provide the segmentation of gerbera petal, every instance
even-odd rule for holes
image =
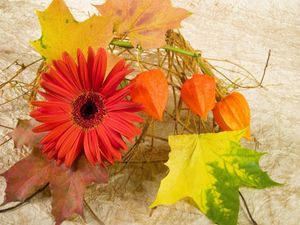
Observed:
[[[70,92],[65,89],[62,88],[54,84],[49,82],[41,81],[41,85],[44,89],[56,94],[57,95],[63,96],[64,97],[68,99],[68,100],[72,100],[74,97],[74,95]]]
[[[51,68],[50,69],[50,73],[44,73],[42,76],[42,80],[47,81],[49,81],[58,86],[62,88],[67,90],[74,95],[78,95],[80,92],[80,90],[70,83],[62,76],[61,76],[58,74]]]
[[[99,125],[96,129],[97,138],[99,139],[99,143],[101,151],[101,153],[106,160],[112,164],[114,160],[113,159],[112,154],[111,154],[113,146],[112,146],[110,141],[102,125]]]
[[[93,129],[90,133],[91,138],[92,142],[92,147],[94,150],[94,154],[96,157],[96,161],[101,164],[102,163],[101,156],[100,152],[101,152],[99,145],[97,133],[95,129]]]
[[[111,144],[115,147],[113,148],[127,150],[128,148],[128,147],[124,141],[123,140],[121,135],[117,132],[113,130],[108,127],[107,127],[105,123],[102,124],[107,134],[110,138]]]
[[[106,104],[106,107],[107,111],[111,112],[114,111],[119,111],[136,112],[141,111],[143,108],[143,106],[132,102],[126,101],[121,101],[117,103],[119,104]]]
[[[123,121],[119,118],[107,117],[105,121],[107,125],[108,126],[112,129],[118,132],[124,136],[130,141],[132,141],[132,138],[141,133],[141,130],[133,125],[123,120]]]
[[[71,101],[61,96],[59,96],[55,94],[54,94],[51,92],[47,92],[47,93],[40,91],[38,91],[39,94],[47,100],[49,101],[53,101],[57,102],[56,101],[66,102],[66,103]]]
[[[46,115],[45,114],[39,115],[34,114],[36,115],[32,116],[34,115],[30,115],[37,120],[37,121],[45,123],[55,123],[60,122],[60,123],[69,121],[70,120],[68,114],[64,113],[58,113],[54,114],[50,114]]]
[[[66,104],[62,104],[61,102],[55,102],[37,101],[33,101],[31,103],[33,106],[37,106],[41,108],[39,108],[34,110],[29,114],[33,117],[35,117],[36,114],[38,116],[43,114],[46,115],[59,113],[58,114],[64,113],[69,114],[69,113],[71,110],[71,106]]]
[[[74,126],[68,130],[65,134],[66,135],[61,136],[57,143],[56,148],[58,148],[58,158],[63,159],[67,153],[71,151],[75,151],[74,147],[73,147],[75,142],[78,140],[81,135],[82,132],[80,128]],[[58,145],[61,144],[60,146]],[[75,147],[77,147],[76,145]]]
[[[107,97],[106,104],[109,105],[115,103],[122,100],[123,99],[127,96],[129,95],[130,91],[130,90],[132,87],[132,85],[129,85],[117,91],[111,96],[108,99]]]
[[[88,49],[88,57],[87,61],[88,73],[89,81],[92,81],[93,79],[93,72],[94,68],[95,56],[94,50],[90,47]]]
[[[54,141],[57,139],[71,127],[73,123],[71,122],[66,122],[55,128],[45,136],[41,142],[43,144]]]
[[[84,135],[82,131],[80,135],[77,139],[76,139],[71,150],[66,155],[65,159],[65,163],[67,167],[70,167],[75,159],[77,158],[80,153],[83,146],[82,147],[83,141],[83,135]]]
[[[57,141],[56,146],[56,147],[59,151],[60,149],[64,142],[65,143],[68,139],[69,141],[70,136],[74,136],[72,134],[76,132],[77,130],[78,132],[78,128],[77,127],[73,125],[73,126],[70,127],[66,132],[61,135],[60,136]]]
[[[70,72],[67,66],[64,61],[60,60],[54,60],[53,63],[54,68],[55,68],[57,73],[63,77],[71,84],[75,86],[76,86],[76,82],[72,79],[73,77],[74,76],[70,76]],[[77,88],[79,88],[78,86]]]
[[[103,83],[103,88],[100,93],[107,97],[111,96],[115,91],[119,84],[124,80],[125,76],[132,72],[132,70],[124,70],[116,74],[109,80],[105,80],[104,85]]]
[[[93,74],[92,72],[93,78],[93,89],[97,91],[100,90],[101,87],[103,82],[106,70],[107,64],[107,56],[105,50],[102,48],[100,48],[97,53],[96,57],[95,58],[93,69]]]
[[[112,69],[105,80],[105,82],[109,82],[111,78],[115,76],[114,75],[118,73],[124,69],[125,65],[125,60],[123,59],[121,59]]]
[[[78,68],[78,72],[80,75],[80,79],[84,89],[89,90],[90,90],[91,86],[88,74],[87,63],[85,58],[83,54],[79,48],[77,52]]]
[[[47,151],[43,152],[46,153],[48,159],[50,160],[54,158],[56,158],[58,150],[53,147],[53,148],[46,152]],[[58,165],[61,163],[57,163]]]
[[[85,155],[90,163],[94,165],[96,164],[96,160],[92,153],[92,148],[90,138],[90,131],[87,131],[84,135],[84,140],[83,142]]]
[[[70,72],[70,76],[71,75],[73,79],[72,79],[75,84],[77,88],[77,90],[82,90],[83,86],[81,83],[78,73],[77,67],[75,62],[71,56],[66,52],[64,52],[63,55],[63,60],[65,63],[67,67]]]
[[[40,125],[33,128],[32,131],[36,133],[44,132],[52,130],[62,124],[63,123],[58,122],[58,123],[56,122],[54,123],[44,123]]]
[[[144,119],[140,116],[134,113],[126,112],[122,112],[122,119],[126,120],[128,122],[138,122],[140,123],[144,121]],[[118,112],[110,112],[110,116],[117,117],[121,116],[120,115],[120,113]]]
[[[43,145],[42,152],[45,153],[46,153],[55,149],[55,142],[50,142],[50,143]]]

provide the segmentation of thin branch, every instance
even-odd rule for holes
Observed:
[[[264,70],[260,83],[261,86],[265,77],[266,71],[266,70],[268,66],[271,54],[271,49],[269,49],[268,54],[267,60],[265,65]]]
[[[26,95],[26,94],[30,93],[30,91],[34,90],[32,89],[31,89],[27,91],[21,95],[17,96],[16,97],[5,102],[0,104],[0,106],[2,106],[13,101],[14,101],[19,98]]]
[[[13,138],[8,138],[10,139],[6,140],[0,144],[0,148],[2,146],[11,140]]]
[[[180,120],[176,118],[174,118],[174,116],[170,113],[166,111],[166,112],[170,117],[172,119],[180,124],[184,129],[190,133],[196,133],[194,131],[189,128]]]
[[[150,134],[146,134],[146,137],[150,137],[156,139],[166,142],[168,142],[168,139],[166,138],[164,138]]]
[[[100,220],[100,219],[93,210],[84,198],[84,205],[88,210],[92,216],[97,222],[99,225],[105,225],[103,221]]]
[[[10,64],[6,67],[0,70],[3,72],[7,70],[14,65],[17,65],[18,59],[15,60],[15,61]]]
[[[18,76],[27,68],[44,59],[41,58],[32,62],[27,65],[21,64],[20,66],[22,67],[16,72],[17,73],[13,76],[7,81],[1,84],[0,85],[0,89],[4,87],[5,85],[9,83]]]
[[[15,128],[11,127],[4,125],[0,124],[0,127],[13,130]]]
[[[153,164],[160,163],[164,163],[169,159],[162,159],[160,160],[154,160],[144,161],[146,160],[142,161],[135,161],[129,160],[131,161],[127,161],[117,162],[120,164]]]
[[[123,158],[124,161],[128,161],[133,157],[132,152],[137,146],[141,143],[145,136],[152,121],[151,122],[147,121],[144,126],[141,134],[132,147],[131,147]]]
[[[246,201],[244,197],[240,191],[239,190],[239,194],[241,198],[246,209],[248,215],[252,224],[254,225],[258,225],[256,221],[254,219],[250,211]]]

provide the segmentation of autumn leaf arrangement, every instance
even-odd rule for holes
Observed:
[[[43,58],[29,64],[41,63],[35,78],[29,85],[25,95],[30,104],[30,120],[20,120],[14,130],[8,133],[18,149],[25,147],[30,153],[1,174],[6,180],[5,199],[3,205],[12,202],[25,202],[38,192],[48,188],[52,196],[52,213],[57,225],[77,215],[83,216],[84,200],[84,193],[89,184],[109,182],[109,168],[125,161],[127,166],[136,154],[141,143],[150,138],[152,145],[156,140],[169,142],[169,153],[165,164],[168,168],[166,175],[162,180],[156,197],[148,207],[153,208],[187,199],[213,222],[220,225],[234,225],[238,223],[238,214],[240,206],[240,187],[246,187],[260,189],[280,185],[274,181],[260,168],[259,161],[263,153],[241,146],[241,139],[253,142],[250,131],[250,109],[246,99],[237,89],[250,87],[243,85],[242,73],[246,73],[246,81],[251,80],[251,73],[236,64],[240,70],[239,77],[232,79],[218,66],[213,66],[210,60],[203,57],[200,51],[193,49],[178,30],[181,21],[191,15],[186,9],[173,7],[170,0],[108,0],[101,5],[94,6],[99,10],[99,15],[94,15],[82,22],[76,21],[63,0],[53,0],[46,10],[37,13],[41,27],[41,38],[30,43]],[[165,138],[156,133],[149,135],[149,129],[166,121],[174,127]],[[1,88],[9,83],[1,83]],[[22,65],[21,71],[28,66]]]

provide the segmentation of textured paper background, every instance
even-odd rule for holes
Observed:
[[[255,0],[251,1],[235,0],[175,0],[175,4],[191,11],[195,14],[184,22],[182,32],[194,47],[203,51],[204,56],[209,57],[230,59],[246,67],[258,78],[262,74],[267,55],[268,49],[272,49],[272,55],[264,83],[265,89],[251,89],[243,92],[248,98],[252,111],[252,129],[253,133],[260,143],[258,150],[269,152],[260,163],[276,181],[285,183],[285,187],[262,190],[242,190],[248,202],[251,212],[259,225],[298,225],[300,220],[300,117],[299,113],[300,79],[300,2],[296,0]],[[161,206],[150,215],[148,205],[153,200],[161,178],[165,175],[165,167],[160,164],[151,164],[142,166],[138,165],[126,169],[120,174],[113,177],[109,185],[92,187],[86,195],[86,199],[105,224],[170,224],[174,225],[211,224],[207,219],[191,206],[182,202],[172,206]],[[28,44],[29,40],[38,38],[40,34],[38,21],[34,13],[36,9],[44,9],[50,1],[46,0],[39,1],[29,0],[0,0],[0,68],[4,68],[18,58],[25,64],[39,57]],[[28,204],[14,211],[0,214],[0,225],[52,224],[50,195],[46,192],[37,196]],[[17,117],[26,118],[26,105],[22,99],[11,104],[0,105],[0,125],[15,126]],[[13,146],[11,142],[0,147],[0,172],[2,172],[19,159],[26,155],[26,151],[13,150]],[[68,3],[78,18],[84,18],[95,11],[89,3],[96,3],[102,1],[76,0],[69,0]],[[79,218],[71,222],[66,222],[63,224],[98,224],[87,211],[85,221]],[[0,104],[16,95],[7,86],[0,94]],[[19,77],[27,82],[33,77],[37,67],[33,67]],[[249,224],[244,208],[242,207],[239,219],[241,225]],[[13,70],[0,73],[0,81],[3,82],[13,75]],[[0,201],[2,201],[5,183],[2,177],[0,183]],[[7,129],[0,128],[1,139],[4,140]]]

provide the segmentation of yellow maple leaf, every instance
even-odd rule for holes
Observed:
[[[135,46],[139,44],[145,49],[162,47],[165,43],[165,34],[167,30],[172,29],[180,28],[180,22],[191,14],[191,13],[184,9],[173,7],[170,0],[108,0],[102,5],[96,6],[100,13],[104,16],[109,16],[114,19],[115,29],[119,35],[124,36],[128,35],[131,41]]]
[[[80,48],[83,52],[87,52],[87,48],[90,47],[97,48],[102,47],[106,48],[113,38],[113,23],[109,17],[99,16],[93,16],[83,22],[79,22],[75,20],[70,11],[63,0],[54,0],[45,11],[37,11],[38,16],[42,30],[42,34],[40,39],[31,42],[32,46],[45,58],[47,63],[51,63],[55,59],[59,59],[64,51],[68,52],[72,57],[76,56],[77,49]]]
[[[169,137],[169,144],[171,148],[168,161],[166,164],[169,168],[169,173],[161,182],[156,199],[150,207],[154,207],[161,204],[172,204],[182,199],[187,198],[191,199],[200,210],[209,218],[214,222],[220,225],[236,225],[239,209],[239,187],[263,188],[280,185],[269,178],[266,172],[262,171],[259,165],[259,160],[263,153],[248,149],[242,147],[239,142],[247,130],[206,134],[178,135]]]

